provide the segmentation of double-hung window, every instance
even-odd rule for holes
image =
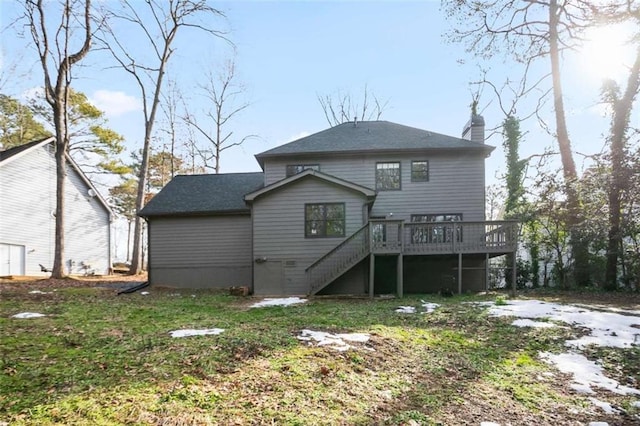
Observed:
[[[401,175],[400,162],[378,162],[376,165],[376,190],[401,190]]]
[[[345,203],[323,203],[321,204],[305,204],[305,238],[345,237]]]
[[[420,160],[416,161],[411,161],[411,182],[429,182],[429,162],[426,160]]]

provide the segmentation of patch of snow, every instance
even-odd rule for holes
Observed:
[[[640,408],[640,401],[633,401],[635,402],[631,403],[631,406],[635,408]]]
[[[622,385],[620,385],[617,381],[604,376],[602,368],[594,362],[589,360],[584,355],[573,353],[553,354],[544,352],[539,355],[543,360],[556,366],[561,372],[565,373],[572,374],[574,382],[570,386],[580,393],[593,393],[592,387],[596,387],[606,389],[614,393],[623,395],[636,394],[640,394],[640,390]]]
[[[217,335],[222,333],[225,329],[214,328],[212,329],[189,329],[177,330],[169,332],[170,336],[174,338],[195,336],[212,335]]]
[[[607,414],[621,414],[620,410],[617,409],[613,407],[608,403],[597,399],[592,397],[588,398],[592,403],[594,405],[600,408]]]
[[[390,390],[384,390],[379,392],[380,396],[384,398],[385,399],[390,400],[393,398],[392,391]]]
[[[305,329],[304,328],[297,337],[298,340],[309,342],[309,344],[313,344],[314,341],[317,346],[326,346],[339,351],[345,351],[353,347],[346,342],[359,343],[365,343],[369,341],[370,335],[363,333],[336,334]]]
[[[626,311],[620,310],[616,313],[591,310],[581,306],[565,305],[534,300],[510,300],[507,305],[492,305],[489,310],[490,315],[499,317],[506,316],[513,316],[521,318],[537,319],[544,318],[590,329],[590,334],[566,342],[567,346],[581,349],[591,344],[601,346],[624,348],[628,348],[633,346],[637,336],[640,332],[637,327],[640,323],[640,317],[629,314],[636,311]]]
[[[587,425],[590,426],[609,426],[609,424],[610,423],[606,422],[594,421],[596,422],[591,422]]]
[[[423,300],[421,300],[422,304],[422,307],[426,309],[425,313],[430,313],[440,306],[440,305],[436,303],[426,302]]]
[[[28,293],[30,294],[51,294],[51,292],[46,292],[38,290],[33,290]]]
[[[544,328],[552,328],[556,326],[555,324],[547,322],[538,321],[534,321],[530,319],[517,319],[512,322],[512,325],[517,327],[521,327]]]
[[[249,307],[255,308],[257,307],[278,306],[287,306],[295,304],[305,303],[308,300],[304,299],[301,299],[297,297],[290,297],[286,298],[266,298],[260,302],[255,303]]]
[[[19,313],[12,316],[12,318],[24,319],[37,318],[46,316],[45,314],[30,312],[22,312],[24,313]]]
[[[429,313],[433,312],[436,308],[440,306],[439,304],[427,302],[421,299],[422,304],[421,307],[425,309],[425,311],[421,313]],[[399,306],[395,311],[395,312],[400,313],[413,314],[417,312],[416,308],[412,306]]]
[[[148,291],[144,291],[139,294],[143,295],[149,295],[150,293]]]
[[[498,423],[493,422],[489,421],[485,421],[481,422],[480,426],[500,426],[500,424]]]

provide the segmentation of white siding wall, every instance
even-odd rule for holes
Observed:
[[[305,203],[345,203],[346,227],[345,236],[349,236],[363,225],[363,207],[366,202],[364,195],[311,177],[307,177],[258,198],[253,203],[254,258],[267,258],[265,263],[256,263],[254,267],[254,293],[259,294],[306,294],[308,289],[304,270],[312,263],[340,243],[345,238],[305,238]],[[281,268],[282,283],[275,283],[266,275],[275,269]]]
[[[19,158],[13,159],[0,167],[0,243],[21,245],[25,245],[25,274],[30,275],[46,275],[40,271],[39,263],[50,269],[53,265],[55,237],[55,219],[52,214],[55,210],[56,203],[55,186],[56,176],[54,155],[49,150],[49,145],[30,150]],[[95,274],[107,274],[110,267],[109,214],[96,198],[92,198],[87,195],[88,187],[72,167],[68,167],[65,191],[66,198],[65,273],[82,274],[81,262],[90,265]]]
[[[233,286],[251,286],[251,218],[247,215],[229,216],[161,218],[151,218],[149,222],[150,245],[149,250],[150,281],[152,285],[162,285],[192,288],[223,288]]]
[[[384,216],[392,212],[394,218],[409,220],[411,214],[446,213],[463,213],[463,220],[470,221],[484,220],[485,191],[484,155],[441,154],[433,155],[384,155],[378,154],[362,156],[330,156],[298,158],[291,160],[265,160],[265,180],[267,185],[284,178],[287,164],[319,164],[321,172],[362,185],[375,190],[375,162],[401,161],[401,181],[402,189],[398,191],[379,191],[371,216]],[[429,182],[411,182],[411,161],[429,160]]]

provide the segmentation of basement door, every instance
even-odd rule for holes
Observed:
[[[25,246],[21,245],[4,244],[0,244],[0,276],[19,275],[25,275]]]

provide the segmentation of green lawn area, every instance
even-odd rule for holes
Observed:
[[[541,329],[513,327],[509,318],[489,318],[486,308],[462,302],[496,299],[496,295],[443,298],[432,296],[413,296],[402,299],[312,299],[308,303],[284,307],[248,308],[256,299],[230,296],[219,292],[149,288],[148,296],[138,293],[117,296],[114,290],[96,287],[39,288],[49,294],[31,294],[32,286],[4,288],[0,285],[0,421],[12,424],[145,424],[181,425],[188,424],[407,424],[478,424],[485,420],[503,424],[579,424],[608,418],[589,405],[586,396],[571,392],[564,376],[538,358],[539,351],[564,352],[564,340],[581,335],[581,330],[564,327]],[[370,341],[345,351],[310,345],[295,338],[302,329],[343,333],[369,333]],[[640,379],[640,352],[636,349],[606,350],[608,372],[615,378]],[[220,328],[226,330],[218,335],[171,338],[170,330]],[[431,313],[401,314],[394,311],[400,305],[420,307],[422,299],[442,305]],[[626,408],[630,415],[638,411],[630,406],[633,398],[607,394],[606,399]],[[47,315],[41,318],[17,319],[11,316],[20,312],[37,312]],[[611,424],[623,424],[629,416],[616,416]]]

